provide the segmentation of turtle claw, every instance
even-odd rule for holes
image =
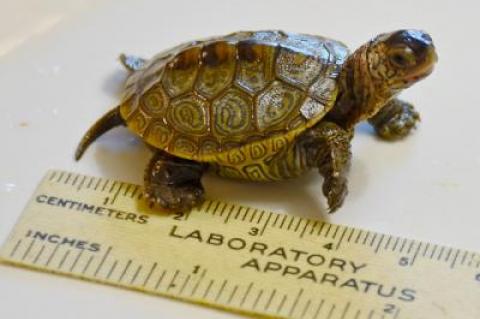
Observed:
[[[323,186],[323,192],[326,196],[329,208],[328,211],[329,214],[334,213],[337,209],[341,207],[344,201],[344,200],[348,193],[347,179],[341,175],[336,177],[329,177],[325,179]]]
[[[151,185],[145,188],[144,194],[145,198],[149,203],[150,205],[157,206],[170,211],[187,211],[201,204],[204,200],[204,191],[201,186],[191,185],[183,185],[179,186],[173,185]]]

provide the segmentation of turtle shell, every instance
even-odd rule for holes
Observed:
[[[141,136],[148,144],[179,157],[201,161],[218,161],[228,157],[230,163],[244,151],[255,152],[257,148],[264,155],[270,154],[283,145],[288,145],[299,134],[316,123],[333,107],[338,91],[337,80],[342,66],[349,52],[346,46],[339,42],[322,37],[273,31],[240,32],[221,37],[186,43],[156,55],[140,70],[136,71],[127,79],[120,111],[129,129]]]

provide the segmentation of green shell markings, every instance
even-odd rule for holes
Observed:
[[[174,136],[166,148],[163,140],[151,134],[145,137],[147,143],[159,148],[165,148],[169,153],[184,158],[200,160],[214,159],[211,151],[203,152],[204,148],[174,148],[177,139],[188,140],[195,144],[201,144],[207,140],[218,143],[218,153],[225,153],[234,148],[249,144],[249,135],[260,134],[264,140],[276,138],[280,135],[296,135],[312,125],[332,107],[337,93],[336,84],[338,73],[333,73],[333,65],[343,63],[349,50],[341,43],[324,38],[273,31],[245,32],[203,41],[197,41],[166,52],[154,58],[143,68],[132,75],[128,81],[120,111],[130,129],[139,133],[141,128],[136,124],[139,107],[147,117],[153,119],[165,103],[166,119],[163,131],[168,131]],[[304,123],[292,131],[287,127],[287,123],[299,115],[304,116]],[[330,86],[314,86],[318,80],[328,77]],[[156,103],[154,107],[143,107],[152,103]],[[315,99],[317,107],[311,107]],[[156,128],[161,124],[155,121]],[[151,79],[152,74],[158,75]]]
[[[220,176],[253,181],[277,181],[296,177],[311,169],[316,169],[323,177],[322,191],[326,198],[330,213],[339,208],[347,194],[347,175],[351,160],[351,142],[355,125],[362,121],[369,121],[380,138],[391,140],[406,137],[417,124],[420,116],[411,104],[396,98],[401,91],[430,74],[437,60],[436,51],[430,36],[421,30],[402,30],[381,34],[351,53],[343,43],[325,37],[271,30],[250,32],[238,32],[223,36],[188,42],[162,52],[148,60],[122,54],[121,61],[130,72],[119,106],[108,112],[89,129],[78,146],[75,158],[79,159],[90,144],[99,136],[114,126],[124,125],[144,140],[155,153],[146,170],[144,197],[150,202],[168,210],[188,210],[204,201],[204,190],[200,179],[208,169]]]

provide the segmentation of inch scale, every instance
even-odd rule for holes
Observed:
[[[140,186],[101,178],[54,170],[49,171],[38,187],[17,224],[0,251],[0,259],[6,263],[151,293],[254,316],[278,318],[333,319],[382,319],[447,318],[480,319],[480,257],[478,253],[293,216],[274,213],[220,201],[206,201],[203,206],[188,213],[161,214],[143,204]]]

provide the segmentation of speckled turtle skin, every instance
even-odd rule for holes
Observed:
[[[128,127],[143,138],[147,143],[172,155],[191,160],[214,163],[220,175],[258,181],[278,180],[298,175],[297,171],[276,171],[265,165],[265,160],[287,148],[298,135],[318,122],[332,107],[338,92],[337,82],[340,68],[349,53],[347,47],[339,42],[316,36],[287,33],[279,31],[242,32],[202,41],[191,42],[157,55],[142,68],[131,75],[127,82],[120,111]]]
[[[315,167],[324,178],[323,191],[332,213],[341,206],[347,193],[346,175],[350,166],[350,144],[355,124],[368,119],[380,137],[392,140],[407,136],[420,117],[411,104],[395,99],[399,92],[431,73],[437,57],[431,39],[426,33],[416,30],[402,30],[378,36],[359,48],[352,54],[344,44],[324,37],[274,31],[241,32],[185,43],[159,54],[147,61],[139,58],[122,56],[122,62],[131,72],[126,82],[120,105],[105,115],[86,133],[77,150],[76,159],[80,158],[87,147],[97,137],[114,126],[125,125],[155,150],[155,154],[147,168],[145,176],[145,198],[169,210],[187,210],[203,201],[204,191],[199,179],[207,169],[221,176],[258,182],[275,181],[296,177]]]

